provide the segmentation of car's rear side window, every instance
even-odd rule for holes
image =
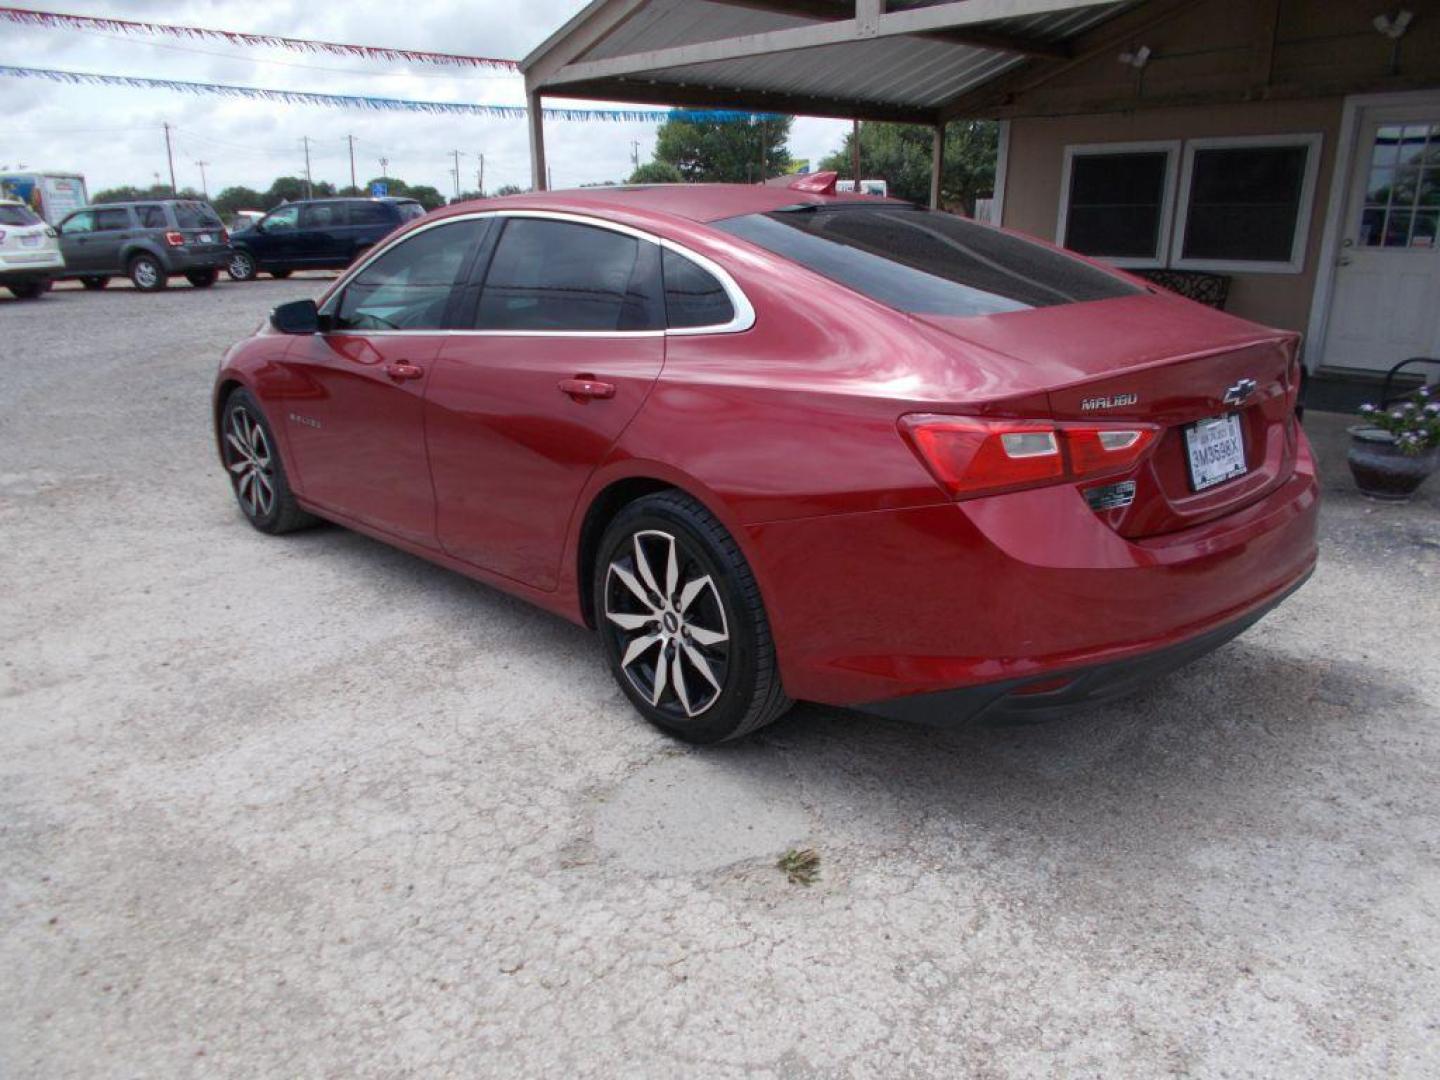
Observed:
[[[710,273],[691,260],[667,249],[663,253],[663,273],[667,324],[670,329],[722,326],[734,319],[734,308],[728,295],[719,281]]]
[[[149,205],[141,205],[134,207],[140,228],[156,228],[163,229],[168,227],[163,206],[151,204]]]
[[[41,219],[25,206],[16,204],[0,204],[0,225],[19,226],[27,226],[41,223]]]
[[[403,202],[394,204],[398,211],[399,216],[399,220],[404,221],[412,220],[424,216],[426,211],[422,205],[417,202]]]
[[[396,219],[391,214],[385,205],[377,202],[362,202],[352,202],[349,206],[349,224],[354,225],[371,225],[392,224]]]
[[[507,221],[486,275],[476,322],[479,329],[522,331],[634,331],[660,328],[653,278],[658,275],[654,244],[609,229],[544,219],[514,218]]]
[[[223,224],[217,213],[207,203],[193,202],[178,202],[173,204],[177,227],[181,229],[194,229],[210,227],[221,228]]]
[[[128,208],[118,207],[101,209],[96,212],[96,223],[95,227],[97,231],[119,231],[131,228],[130,214]]]
[[[975,316],[1133,295],[1141,289],[1080,260],[1001,231],[950,214],[899,207],[806,207],[721,220],[714,225],[899,310],[920,314]]]

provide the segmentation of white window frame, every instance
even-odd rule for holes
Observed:
[[[1117,267],[1136,269],[1154,269],[1166,267],[1173,233],[1176,171],[1182,145],[1181,140],[1155,140],[1149,141],[1065,145],[1055,243],[1065,248],[1073,163],[1076,156],[1120,155],[1132,153],[1165,152],[1166,163],[1155,253],[1152,257],[1084,255]]]
[[[1179,187],[1178,211],[1174,224],[1174,234],[1171,248],[1176,255],[1169,265],[1175,269],[1233,273],[1299,274],[1304,269],[1323,142],[1322,133],[1303,133],[1202,138],[1185,140]],[[1274,261],[1230,259],[1184,259],[1184,236],[1189,213],[1195,154],[1197,150],[1263,147],[1272,148],[1302,146],[1307,149],[1306,165],[1296,212],[1296,226],[1289,260]]]

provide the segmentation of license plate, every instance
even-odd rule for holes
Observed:
[[[1198,492],[1245,474],[1247,469],[1240,417],[1236,413],[1200,421],[1184,429],[1192,487]]]
[[[21,246],[31,248],[39,246],[41,240],[41,236],[25,236],[21,238]]]
[[[212,243],[214,238],[212,233],[201,233],[198,238],[198,242],[204,244]]]

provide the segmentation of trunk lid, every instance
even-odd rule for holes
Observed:
[[[915,317],[918,321],[978,348],[961,352],[962,359],[985,368],[981,382],[999,398],[1025,401],[1029,412],[1043,398],[1049,419],[1060,421],[1143,422],[1161,427],[1155,446],[1129,474],[1083,485],[1082,490],[1134,481],[1133,502],[1096,512],[1122,535],[1136,539],[1190,527],[1241,508],[1285,481],[1293,469],[1297,437],[1293,414],[1296,391],[1298,335],[1262,327],[1168,295],[1146,294],[1125,298],[1036,309],[979,318]],[[1231,415],[1238,416],[1246,473],[1199,491],[1193,485],[1185,430],[1199,421]]]

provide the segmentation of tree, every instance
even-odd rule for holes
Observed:
[[[282,176],[275,179],[265,196],[265,208],[269,209],[284,202],[291,202],[311,198],[333,197],[336,193],[335,185],[326,181],[317,181],[307,187],[304,177]]]
[[[494,197],[501,197],[522,194],[526,190],[514,184],[506,184],[497,189],[493,194]]]
[[[261,192],[242,186],[232,186],[224,189],[212,200],[212,204],[220,215],[227,220],[235,212],[243,209],[252,210],[266,208],[265,197]]]
[[[174,193],[168,185],[154,184],[147,188],[140,188],[128,185],[99,191],[91,201],[96,204],[134,201],[149,199],[172,198],[203,199],[202,194],[187,186]]]
[[[933,130],[927,126],[871,122],[861,125],[861,177],[886,179],[892,197],[928,204],[933,146]],[[993,121],[955,121],[947,126],[941,181],[941,205],[973,213],[974,200],[993,192],[999,129]],[[835,171],[847,179],[853,174],[853,132],[846,135],[842,149],[820,161],[820,171]]]
[[[791,164],[787,144],[793,117],[782,117],[775,119],[728,122],[669,119],[658,128],[654,162],[671,165],[685,182],[754,182],[785,173]],[[763,177],[761,173],[762,154],[764,163]]]
[[[684,177],[676,166],[664,161],[652,161],[640,165],[632,172],[627,181],[630,184],[651,184],[680,183],[684,181]]]
[[[413,198],[420,202],[423,208],[428,211],[446,205],[447,199],[434,187],[426,185],[411,186],[399,178],[384,176],[372,178],[366,185],[367,193],[376,183],[385,185],[388,196]]]

